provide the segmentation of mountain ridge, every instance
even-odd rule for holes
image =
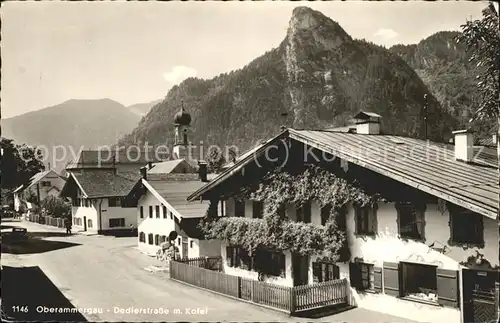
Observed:
[[[318,11],[305,7],[298,7],[293,10],[286,36],[279,45],[253,60],[243,67],[228,73],[223,73],[211,79],[188,78],[170,90],[162,102],[154,106],[133,131],[120,140],[120,144],[125,145],[147,141],[153,144],[171,144],[173,133],[173,116],[178,110],[182,101],[193,117],[191,138],[195,144],[201,141],[219,145],[235,145],[244,150],[256,143],[277,133],[281,124],[292,127],[322,128],[345,125],[352,115],[361,110],[369,110],[382,114],[386,132],[417,137],[423,136],[423,96],[428,93],[429,103],[431,138],[443,141],[450,135],[454,120],[441,106],[412,68],[401,58],[383,47],[361,40],[355,40],[343,30],[341,26]]]

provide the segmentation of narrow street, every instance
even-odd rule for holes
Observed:
[[[169,280],[167,272],[152,272],[145,269],[153,265],[162,265],[155,259],[142,254],[135,248],[137,239],[128,237],[96,236],[77,235],[65,236],[64,230],[27,222],[2,222],[2,226],[11,225],[26,227],[31,236],[30,250],[2,250],[2,301],[7,314],[21,321],[42,321],[47,320],[64,321],[71,320],[140,322],[147,321],[272,321],[304,322],[312,320],[292,317],[282,313],[225,297]],[[404,322],[402,319],[360,309],[355,309],[350,311],[316,320],[320,321],[353,322]],[[84,313],[43,313],[52,307],[69,308],[73,307],[92,311]]]

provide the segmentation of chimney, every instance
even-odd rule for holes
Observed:
[[[207,163],[205,162],[199,161],[198,164],[199,168],[198,171],[199,175],[199,179],[203,182],[207,182]]]
[[[466,162],[471,162],[474,156],[473,147],[474,142],[473,133],[468,129],[466,130],[459,130],[453,132],[454,138],[454,148],[455,160],[458,160]]]
[[[141,167],[140,169],[141,175],[144,180],[147,180],[147,169],[148,171],[147,167]]]
[[[368,134],[375,135],[380,134],[380,130],[381,126],[380,122],[381,116],[375,113],[371,112],[367,112],[361,111],[354,117],[356,125],[356,134]]]

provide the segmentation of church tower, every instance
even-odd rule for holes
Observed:
[[[185,111],[183,101],[181,103],[181,108],[179,112],[177,112],[174,118],[174,125],[175,131],[173,152],[174,158],[178,159],[187,158],[188,156],[188,147],[190,143],[188,142],[189,129],[191,121],[191,115]]]

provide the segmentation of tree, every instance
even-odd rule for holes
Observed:
[[[28,182],[31,177],[45,168],[42,161],[42,154],[38,149],[24,145],[15,145],[12,139],[1,138],[0,144],[2,155],[0,162],[0,172],[2,189],[6,189],[10,190]]]
[[[476,63],[477,69],[477,85],[480,95],[479,105],[472,119],[496,119],[500,125],[499,112],[499,101],[500,91],[499,78],[500,58],[499,60],[500,45],[499,16],[494,4],[490,3],[482,12],[482,19],[473,21],[467,21],[462,27],[462,34],[457,37],[458,41],[465,44],[467,49],[471,54],[470,61]]]
[[[54,196],[47,196],[46,198],[41,201],[41,207],[49,214],[54,217],[64,217],[70,213],[71,209],[71,207],[68,202],[58,197]]]
[[[214,173],[218,173],[223,165],[226,163],[226,160],[222,153],[220,149],[210,149],[207,154],[205,158],[207,162],[209,171]]]

